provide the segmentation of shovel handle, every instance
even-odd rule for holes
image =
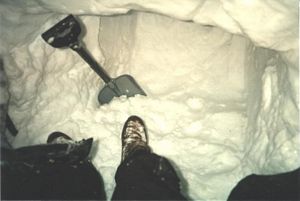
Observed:
[[[111,78],[101,66],[92,58],[89,54],[80,44],[76,43],[71,45],[71,49],[78,53],[89,65],[104,81],[106,83],[110,82],[112,80]]]

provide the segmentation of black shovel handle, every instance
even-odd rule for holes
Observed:
[[[111,78],[106,72],[93,58],[79,43],[76,43],[71,45],[71,49],[77,52],[89,65],[104,81],[106,83],[110,82],[112,80]]]

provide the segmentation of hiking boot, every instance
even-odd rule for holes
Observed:
[[[67,135],[61,132],[54,132],[49,135],[47,140],[47,144],[65,144],[74,143],[73,139]]]
[[[147,145],[148,143],[147,135],[145,126],[143,120],[137,116],[130,116],[125,123],[122,132],[122,161],[123,161],[131,154],[138,150],[143,150],[151,152],[150,151],[150,147]]]

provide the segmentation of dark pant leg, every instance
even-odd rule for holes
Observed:
[[[42,167],[30,166],[23,164],[12,165],[12,167],[8,166],[1,167],[1,199],[10,200],[106,200],[106,194],[105,196],[103,181],[101,176],[92,163],[86,161],[82,163],[66,164],[48,164]]]
[[[252,175],[248,176],[240,181],[230,194],[228,200],[232,201],[251,200],[278,200],[282,201],[284,200],[289,201],[296,200],[300,200],[300,168],[293,171],[285,173],[273,175]]]
[[[137,151],[120,164],[116,173],[115,179],[116,181],[116,187],[111,200],[186,200],[184,196],[180,192],[180,181],[174,169],[168,160],[165,158],[155,154],[144,150]]]

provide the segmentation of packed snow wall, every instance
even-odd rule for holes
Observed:
[[[163,1],[106,1],[93,1],[43,1],[0,1],[1,23],[1,54],[4,60],[4,67],[9,79],[9,91],[10,95],[9,112],[19,131],[18,137],[11,140],[15,147],[44,143],[49,133],[59,130],[68,134],[77,139],[93,137],[96,141],[92,155],[94,164],[103,176],[108,196],[112,193],[114,186],[114,174],[120,160],[121,145],[120,135],[123,124],[129,115],[135,114],[140,116],[145,120],[149,134],[149,142],[154,151],[171,159],[182,179],[185,194],[196,200],[225,200],[233,186],[242,178],[251,173],[269,174],[288,171],[300,167],[299,153],[298,44],[298,2],[264,1]],[[101,79],[71,49],[55,49],[44,42],[39,35],[70,13],[77,14],[83,29],[82,39],[90,52],[113,78],[123,74],[131,74],[147,93],[147,97],[139,96],[128,99],[122,97],[114,100],[108,105],[99,106],[97,99],[99,91],[104,85]]]

